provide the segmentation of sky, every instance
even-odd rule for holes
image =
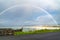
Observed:
[[[60,0],[0,0],[0,27],[4,27],[13,26],[28,25],[59,25],[60,23]]]

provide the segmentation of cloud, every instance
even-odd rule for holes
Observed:
[[[50,15],[43,15],[45,16],[41,15],[43,16],[39,16],[34,20],[30,21],[26,21],[24,22],[27,26],[28,24],[33,25],[51,25],[49,26],[53,25],[56,25],[54,21],[55,20],[50,19],[52,18],[48,16]]]
[[[56,10],[60,8],[60,6],[58,4],[55,0],[30,0],[30,2],[34,5],[36,5],[45,9],[51,9]]]
[[[34,5],[47,9],[51,9],[56,10],[54,9],[59,9],[60,7],[58,2],[60,2],[59,0],[55,1],[57,0],[0,0],[0,3],[6,7],[13,6],[14,5],[18,5],[25,4]]]
[[[0,20],[0,24],[2,24],[7,22],[9,21],[4,20]]]
[[[43,15],[39,16],[40,15],[39,12],[41,12],[40,10],[36,10],[36,9],[35,10],[31,10],[35,8],[33,8],[30,6],[29,5],[35,5],[35,6],[43,8],[43,9],[48,9],[48,10],[56,10],[60,8],[59,4],[55,0],[5,0],[5,1],[4,0],[0,0],[0,4],[2,4],[4,6],[3,8],[7,9],[6,8],[8,8],[14,6],[14,5],[21,5],[21,4],[26,4],[28,6],[24,8],[23,6],[22,9],[20,7],[16,7],[9,10],[6,12],[5,13],[9,13],[9,14],[7,14],[7,16],[4,16],[4,18],[3,21],[0,22],[0,23],[8,23],[8,24],[14,24],[14,25],[18,24],[19,25],[19,24],[26,24],[27,25],[27,24],[31,24],[32,25],[48,24],[48,25],[51,25],[51,24],[54,25],[55,23],[53,22],[53,20],[49,17],[49,15],[44,15],[44,16]],[[8,22],[7,22],[7,20],[4,21],[5,18],[9,19]],[[18,10],[18,9],[21,9],[21,10]],[[35,11],[32,13],[32,11]],[[13,20],[13,19],[16,19],[16,20]],[[1,16],[0,17],[3,18]],[[17,20],[19,21],[17,22]],[[24,13],[21,12],[24,12]],[[22,13],[22,14],[19,13]],[[22,9],[24,9],[22,10]],[[23,11],[23,10],[25,10]],[[28,5],[27,4],[28,4]],[[22,10],[22,11],[21,10]],[[36,12],[37,11],[37,12]],[[6,15],[6,14],[5,14]],[[23,15],[22,14],[23,14]],[[37,16],[38,16],[38,17]],[[37,17],[37,18],[36,18]],[[11,18],[11,19],[10,18]],[[10,22],[9,22],[10,21]],[[23,21],[23,22],[22,22]]]
[[[57,2],[59,1],[57,0],[58,1],[54,0],[21,0],[23,1],[19,0],[15,0],[16,3],[19,4],[25,4],[34,5],[47,9],[51,9],[56,10],[60,8],[59,4]]]
[[[46,16],[41,16],[37,17],[36,21],[40,22],[40,24],[47,25],[55,25],[54,19],[53,21],[49,15],[44,15]]]

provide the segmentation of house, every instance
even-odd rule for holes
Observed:
[[[2,29],[0,29],[0,36],[7,35],[14,35],[14,32],[22,32],[23,28],[15,30],[7,28],[6,29],[4,28]]]
[[[0,29],[0,35],[13,35],[14,33],[15,32],[11,29]]]

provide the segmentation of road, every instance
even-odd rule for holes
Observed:
[[[55,33],[51,33],[39,34],[35,34],[31,35],[33,34],[29,35],[25,35],[15,36],[0,36],[0,40],[60,40],[60,32],[53,32]]]

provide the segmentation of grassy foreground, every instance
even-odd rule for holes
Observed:
[[[60,32],[60,29],[50,30],[45,29],[43,30],[38,30],[26,32],[15,32],[14,35],[22,35],[33,34],[39,34],[51,32]]]

